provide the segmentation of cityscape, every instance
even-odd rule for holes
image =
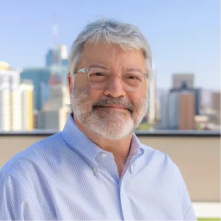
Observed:
[[[135,1],[107,1],[95,0],[71,1],[67,0],[59,1],[30,1],[26,0],[16,1],[1,1],[1,17],[0,22],[2,29],[0,47],[0,168],[14,156],[39,141],[49,137],[62,130],[71,112],[70,103],[70,96],[67,79],[68,69],[68,56],[73,41],[88,22],[101,18],[112,18],[133,24],[138,27],[147,39],[151,49],[153,60],[153,75],[149,83],[148,94],[148,109],[135,133],[141,143],[167,154],[178,167],[185,182],[198,220],[208,220],[213,221],[220,220],[221,215],[220,192],[220,90],[220,50],[218,46],[220,42],[220,2],[216,0],[154,1],[139,0]]]
[[[47,51],[45,57],[45,67],[29,68],[19,69],[13,68],[5,61],[0,61],[0,131],[22,131],[45,130],[62,130],[70,112],[70,108],[67,107],[70,102],[70,97],[67,84],[68,62],[68,50],[67,46],[63,44]],[[147,113],[139,127],[138,130],[150,131],[157,130],[220,130],[220,91],[207,91],[202,88],[195,87],[195,78],[194,73],[173,73],[171,81],[171,87],[168,91],[157,89],[157,65],[153,64],[153,76],[150,82],[148,93],[149,101]]]

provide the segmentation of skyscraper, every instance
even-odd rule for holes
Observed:
[[[201,98],[201,89],[199,88],[193,88],[187,87],[189,86],[185,83],[187,82],[183,82],[183,84],[178,88],[173,88],[169,91],[172,92],[186,92],[193,93],[194,95],[194,101],[195,115],[200,115],[202,105]]]
[[[61,66],[67,66],[68,62],[67,56],[68,57],[67,49],[66,45],[60,45],[55,49],[49,49],[46,55],[46,58],[45,63],[46,67],[51,67],[52,65]]]
[[[38,113],[37,120],[37,128],[40,129],[51,129],[62,130],[64,126],[70,112],[69,108],[67,108],[67,106],[70,102],[70,98],[69,91],[67,86],[59,85],[52,85],[54,86],[50,86],[50,96],[48,104],[45,108]]]
[[[161,116],[160,125],[161,129],[176,130],[178,129],[183,130],[194,130],[195,128],[195,124],[194,120],[195,114],[195,97],[194,93],[186,91],[170,91],[170,93],[161,95]]]
[[[42,84],[44,84],[44,86],[47,86],[49,82],[49,79],[51,75],[51,70],[48,68],[25,68],[21,73],[21,80],[30,80],[33,82],[34,90],[34,109],[37,110],[41,110],[44,104],[44,102],[46,102],[49,95],[47,94],[45,94],[45,96],[44,98],[42,97],[42,93],[41,91],[43,88]],[[45,93],[47,93],[48,93],[47,90],[44,90]],[[43,100],[41,100],[42,98],[43,98]]]
[[[180,88],[183,84],[187,85],[188,88],[194,88],[194,74],[173,74],[172,81],[173,88]]]
[[[179,95],[179,129],[182,130],[192,130],[196,129],[195,126],[194,115],[195,117],[195,106],[194,108],[195,102],[195,97],[194,93],[188,92],[181,92]]]
[[[154,63],[153,65],[153,71],[152,78],[149,84],[148,95],[148,102],[149,100],[148,109],[148,122],[150,123],[154,123],[156,119],[156,69]]]
[[[5,62],[0,62],[0,130],[6,131],[10,131],[13,127],[12,122],[12,90],[16,89],[19,86],[20,82],[20,70],[10,68],[9,64]]]
[[[66,85],[67,85],[68,64],[67,52],[67,48],[66,45],[60,45],[55,49],[50,49],[46,55],[46,68],[47,66],[50,70],[52,76],[53,75],[60,76],[61,80],[61,84]]]
[[[220,124],[220,91],[216,91],[212,93],[212,106],[213,110],[217,111],[216,112],[217,118],[217,124]]]
[[[12,91],[12,114],[13,112],[12,119],[12,130],[24,130],[26,131],[33,130],[34,126],[33,119],[33,94],[34,88],[32,84],[32,82],[27,82],[27,81],[21,84],[20,84],[18,88],[17,88]]]

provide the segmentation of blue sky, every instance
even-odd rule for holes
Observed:
[[[8,62],[11,66],[20,68],[44,66],[45,55],[48,49],[53,46],[52,28],[53,18],[55,14],[59,28],[58,43],[65,44],[70,47],[73,41],[81,30],[88,22],[103,16],[110,18],[114,18],[131,23],[139,27],[149,41],[152,50],[153,58],[157,71],[157,88],[169,88],[171,85],[171,79],[172,73],[195,73],[195,86],[209,89],[220,89],[220,13],[219,0],[108,0],[53,0],[0,0],[0,6],[1,10],[0,23],[1,30],[0,39],[0,60]]]

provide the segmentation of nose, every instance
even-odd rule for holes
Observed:
[[[123,87],[122,84],[120,77],[116,76],[113,76],[109,81],[107,84],[106,88],[104,89],[104,93],[106,96],[117,97],[121,97],[126,95],[126,92]]]

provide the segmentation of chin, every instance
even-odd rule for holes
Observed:
[[[134,124],[131,118],[127,120],[122,120],[122,121],[116,118],[116,120],[110,119],[95,119],[97,120],[94,119],[87,124],[87,127],[93,132],[102,137],[109,139],[121,139],[126,137],[130,135],[134,130]]]

